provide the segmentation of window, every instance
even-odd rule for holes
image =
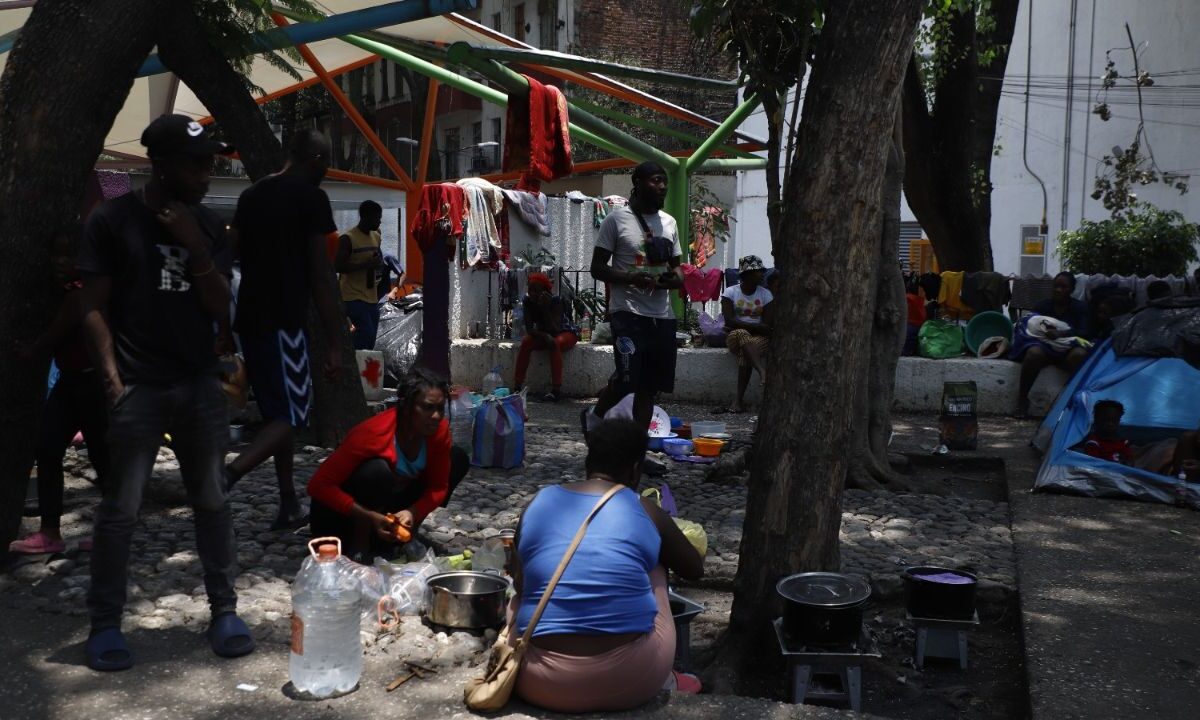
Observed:
[[[483,142],[483,122],[474,122],[472,128],[472,144],[477,147]]]
[[[385,101],[393,97],[389,81],[390,72],[390,61],[386,60],[379,60],[379,67],[381,82],[380,100]]]
[[[443,179],[454,179],[460,176],[458,169],[458,158],[460,154],[460,136],[458,128],[449,128],[444,131],[444,144],[443,151],[445,159]]]
[[[519,41],[524,42],[526,38],[526,30],[525,5],[524,3],[514,6],[514,28],[513,37]]]
[[[558,50],[558,0],[539,0],[538,12],[539,24],[539,45],[542,50]]]
[[[501,13],[493,13],[491,21],[492,25],[492,29],[498,32],[502,32],[502,17]]]

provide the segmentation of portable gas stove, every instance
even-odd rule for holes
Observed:
[[[967,633],[980,624],[977,611],[970,620],[959,620],[916,617],[906,611],[906,618],[916,631],[916,637],[914,649],[914,662],[917,668],[923,668],[927,657],[958,660],[960,668],[964,670],[968,668],[968,648]]]
[[[865,659],[882,657],[877,645],[864,628],[857,642],[847,646],[838,647],[798,645],[785,636],[781,617],[774,620],[774,628],[781,653],[787,661],[791,684],[791,703],[798,704],[815,701],[847,704],[851,710],[858,712],[861,708],[862,665]],[[836,684],[830,685],[825,679],[832,679]]]

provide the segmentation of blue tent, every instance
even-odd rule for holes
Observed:
[[[1184,502],[1195,509],[1200,509],[1200,485],[1183,482],[1174,478],[1095,458],[1073,449],[1089,432],[1095,403],[1104,399],[1116,400],[1126,407],[1121,427],[1132,442],[1178,436],[1182,431],[1200,428],[1200,371],[1177,357],[1119,356],[1112,340],[1099,345],[1062,391],[1037,432],[1033,445],[1046,454],[1034,485],[1038,489],[1051,489],[1097,497],[1121,497],[1168,503]]]

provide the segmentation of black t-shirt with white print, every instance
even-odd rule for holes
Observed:
[[[188,251],[176,243],[150,208],[133,192],[99,204],[87,221],[78,264],[86,285],[88,275],[108,275],[112,281],[108,317],[118,369],[123,383],[169,384],[200,373],[216,372],[215,323],[205,310],[188,268]],[[218,271],[228,275],[230,260],[223,223],[213,212],[199,206],[190,208],[204,235],[210,239],[210,250]]]

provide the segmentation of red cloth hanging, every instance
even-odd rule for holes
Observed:
[[[505,172],[524,170],[516,189],[538,191],[541,183],[569,175],[573,172],[569,132],[569,123],[566,99],[556,87],[543,84],[528,76],[524,76],[529,84],[528,98],[523,102],[510,100],[507,111],[503,168]]]
[[[428,252],[429,248],[438,237],[437,224],[439,220],[448,220],[450,227],[449,237],[454,237],[462,234],[463,230],[462,222],[466,205],[465,194],[462,187],[451,183],[428,184],[423,186],[417,212],[410,225],[411,235],[423,252]]]

